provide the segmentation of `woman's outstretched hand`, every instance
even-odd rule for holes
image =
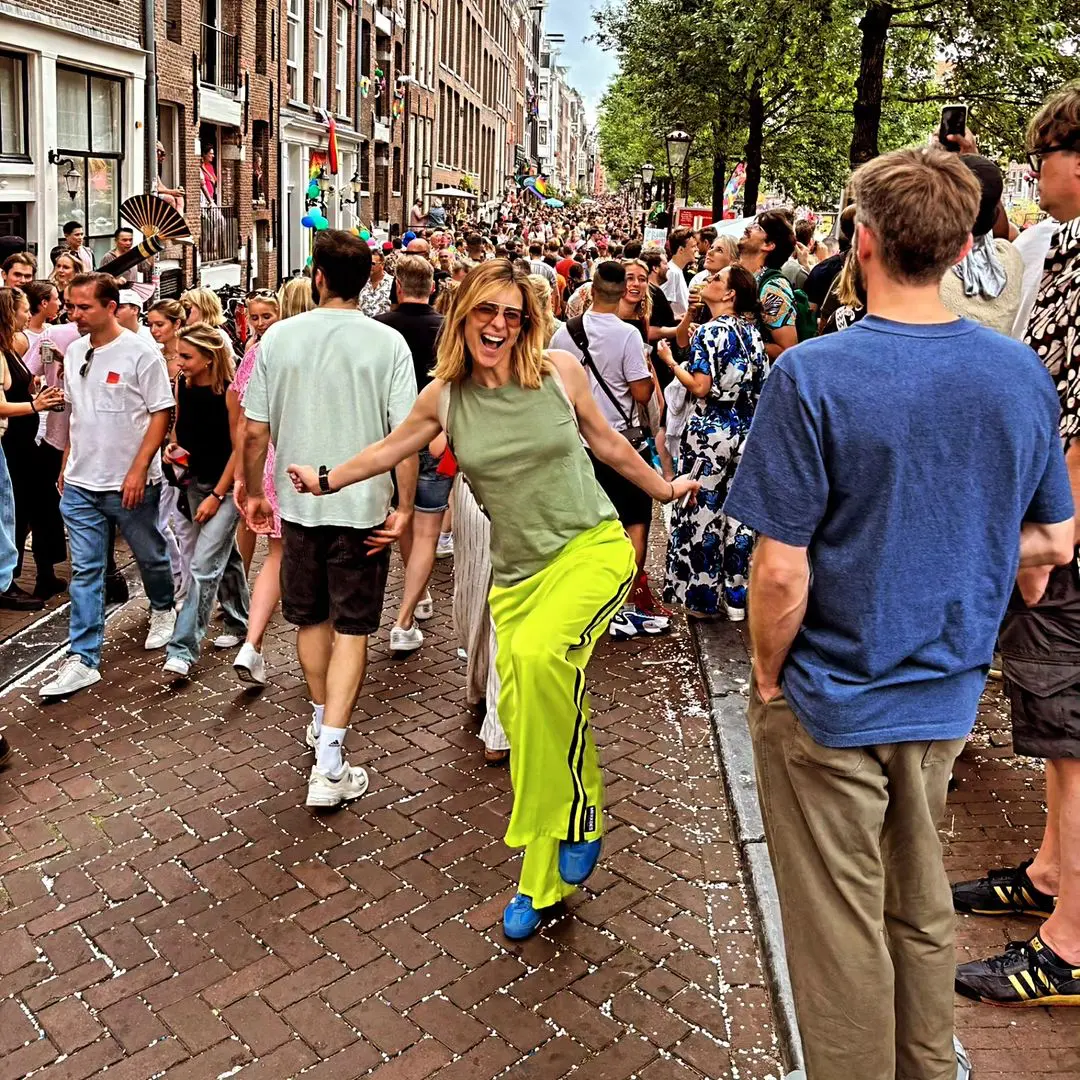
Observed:
[[[301,494],[306,493],[318,496],[323,494],[319,482],[318,471],[314,467],[291,464],[286,469],[296,491]]]
[[[672,491],[672,498],[668,501],[675,502],[680,500],[689,493],[692,496],[688,505],[696,505],[696,496],[701,487],[701,483],[697,480],[693,479],[688,476],[681,476],[671,481]]]

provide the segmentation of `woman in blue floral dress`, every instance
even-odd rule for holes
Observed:
[[[688,475],[701,460],[698,477],[702,484],[695,506],[674,506],[664,593],[665,602],[683,606],[690,615],[707,617],[724,613],[733,621],[745,619],[746,591],[753,540],[753,530],[723,514],[722,507],[737,466],[770,363],[755,321],[760,308],[755,277],[742,267],[732,266],[717,272],[702,285],[700,295],[713,317],[695,331],[685,368],[676,363],[666,342],[661,342],[657,353],[692,397],[693,404],[680,441],[678,473]]]

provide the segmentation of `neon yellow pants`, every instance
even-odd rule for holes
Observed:
[[[602,833],[603,784],[591,728],[584,673],[595,643],[626,596],[636,572],[634,550],[618,521],[603,522],[572,540],[549,565],[528,579],[507,587],[493,586],[489,598],[497,639],[497,669],[502,682],[498,709],[511,747],[510,768],[515,801],[504,841],[511,847],[525,847],[519,892],[532,898],[535,908],[550,906],[575,890],[558,876],[558,846],[561,839],[576,842],[597,839]]]

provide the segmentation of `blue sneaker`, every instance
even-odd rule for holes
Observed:
[[[648,615],[632,609],[624,609],[613,617],[609,625],[609,635],[617,640],[626,640],[640,635],[651,636],[665,633],[670,630],[670,621],[665,617]]]
[[[529,938],[539,927],[542,916],[541,910],[533,908],[532,898],[519,893],[514,896],[505,909],[503,921],[504,933],[510,940],[521,940]]]
[[[579,842],[560,841],[558,862],[560,877],[568,884],[577,885],[582,883],[591,875],[597,864],[601,849],[601,838],[593,841]]]

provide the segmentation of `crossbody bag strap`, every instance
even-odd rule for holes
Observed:
[[[634,426],[618,400],[599,372],[591,356],[589,349],[588,337],[584,327],[584,316],[579,316],[567,321],[566,326],[567,330],[575,344],[583,355],[583,363],[592,373],[598,384],[615,408],[621,419],[627,427]]]

